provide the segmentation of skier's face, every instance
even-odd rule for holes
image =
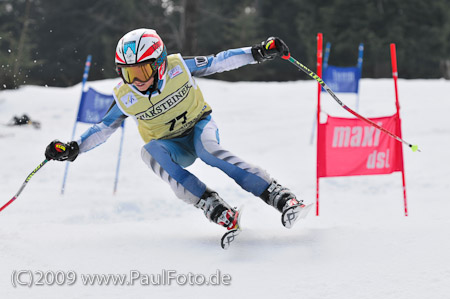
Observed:
[[[151,77],[148,81],[142,82],[143,81],[136,80],[132,83],[139,91],[144,92],[148,90],[153,83],[154,81],[154,77]]]

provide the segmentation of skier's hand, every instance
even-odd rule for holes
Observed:
[[[281,39],[277,37],[269,37],[267,40],[253,46],[251,50],[253,56],[256,61],[261,62],[273,59],[278,56],[282,56],[284,58],[290,55],[288,46]]]
[[[47,146],[45,152],[45,156],[47,160],[68,161],[74,161],[78,155],[79,151],[79,147],[76,141],[73,141],[68,143],[64,143],[58,140],[54,140]]]

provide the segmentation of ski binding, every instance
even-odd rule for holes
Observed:
[[[222,238],[221,239],[221,247],[226,250],[227,249],[229,248],[231,244],[235,241],[237,236],[241,233],[240,219],[242,211],[242,206],[238,211],[237,228],[232,229],[223,234]]]

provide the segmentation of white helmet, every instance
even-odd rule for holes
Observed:
[[[115,63],[119,74],[126,83],[130,83],[133,78],[126,80],[123,75],[122,68],[138,65],[150,64],[156,80],[158,79],[162,79],[166,70],[167,52],[164,43],[155,30],[142,28],[134,30],[124,35],[119,41],[116,48],[115,59]]]

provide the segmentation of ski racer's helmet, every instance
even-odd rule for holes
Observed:
[[[157,85],[158,80],[162,79],[166,71],[167,59],[167,52],[164,43],[155,30],[142,28],[131,31],[124,35],[119,41],[116,48],[115,59],[116,70],[123,80],[126,83],[130,84],[137,80],[144,82],[148,81],[153,76],[155,79],[153,86]]]

